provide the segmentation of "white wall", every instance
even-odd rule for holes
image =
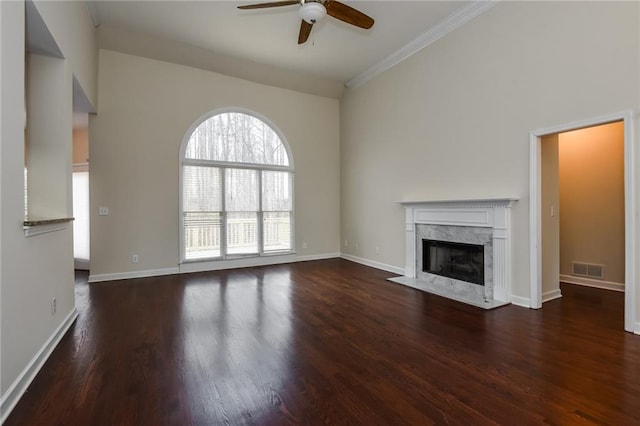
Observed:
[[[347,93],[341,105],[341,134],[342,238],[349,241],[348,253],[397,267],[403,266],[403,211],[394,200],[515,196],[521,198],[513,209],[513,293],[525,300],[529,298],[529,135],[532,130],[637,108],[639,68],[638,2],[500,2],[495,7],[364,85]],[[380,254],[375,254],[375,246],[381,246]],[[357,251],[352,243],[358,241]]]
[[[337,100],[254,83],[198,69],[100,49],[99,74],[99,114],[90,120],[91,195],[91,276],[177,268],[179,260],[179,149],[189,127],[204,114],[221,108],[238,107],[254,111],[266,117],[278,127],[291,147],[295,168],[295,223],[296,249],[299,256],[325,255],[339,252],[339,106]],[[97,216],[100,205],[110,207],[110,216]],[[139,254],[139,263],[134,265],[130,260],[132,254]],[[308,249],[302,249],[302,242],[307,242]]]
[[[26,238],[22,228],[24,217],[24,177],[25,45],[25,6],[23,1],[1,1],[0,5],[1,13],[0,78],[1,92],[1,164],[0,199],[2,203],[0,275],[1,314],[0,409],[0,422],[6,416],[44,360],[60,332],[74,312],[74,285],[71,225],[64,230]],[[85,92],[95,97],[95,89],[92,85],[91,68],[92,55],[89,49],[75,49],[77,44],[92,43],[93,32],[75,32],[76,20],[83,15],[65,12],[85,8],[81,1],[61,5],[63,12],[43,16],[46,26],[57,29],[55,36],[64,56],[73,56],[73,61],[68,61],[65,67],[64,83],[68,89],[65,106],[70,113],[66,121],[68,140],[60,139],[60,149],[69,155],[65,165],[60,166],[66,169],[66,188],[70,187],[71,173],[71,92],[73,73],[78,72]],[[54,296],[57,300],[57,313],[51,315],[51,301]],[[70,208],[69,199],[64,202]]]

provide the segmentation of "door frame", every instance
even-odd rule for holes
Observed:
[[[636,233],[634,209],[636,204],[635,195],[635,171],[634,150],[633,115],[630,110],[612,114],[536,130],[530,133],[530,198],[529,202],[530,218],[530,307],[534,309],[542,308],[542,261],[541,186],[541,138],[546,135],[559,133],[621,121],[624,127],[624,181],[625,241],[625,290],[624,327],[626,331],[640,334],[640,326],[636,327],[635,314],[635,298],[637,282],[635,275],[636,267],[635,244]]]

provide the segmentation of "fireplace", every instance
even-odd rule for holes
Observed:
[[[423,248],[422,253],[422,270],[425,272],[459,280],[482,286],[485,286],[484,273],[484,249],[483,245],[423,239],[422,244]]]
[[[406,217],[405,276],[390,279],[391,281],[486,309],[490,309],[510,303],[511,297],[511,261],[510,236],[511,232],[510,215],[511,207],[517,199],[513,198],[422,201],[400,202],[405,207]]]

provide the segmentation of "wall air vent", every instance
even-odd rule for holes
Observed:
[[[571,262],[572,267],[571,270],[571,274],[575,276],[587,277],[594,279],[604,279],[604,265],[596,264],[592,264],[581,262]]]

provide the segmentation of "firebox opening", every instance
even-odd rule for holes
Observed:
[[[485,286],[484,273],[484,246],[481,245],[422,239],[423,257],[423,271],[429,273]]]

